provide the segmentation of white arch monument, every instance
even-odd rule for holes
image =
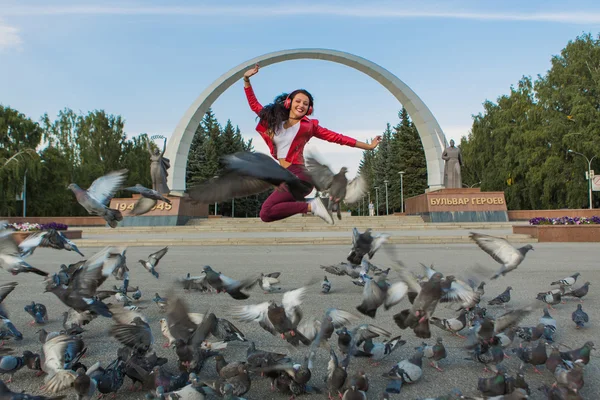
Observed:
[[[205,89],[187,110],[179,122],[169,140],[165,156],[170,159],[172,167],[168,177],[168,184],[172,195],[183,195],[186,188],[186,170],[189,150],[196,130],[208,109],[220,95],[236,82],[242,78],[245,71],[257,63],[262,67],[286,61],[300,59],[313,59],[334,62],[348,66],[366,74],[378,82],[397,98],[400,103],[404,106],[417,129],[424,148],[427,166],[429,191],[443,188],[443,177],[444,163],[441,156],[447,142],[441,128],[432,113],[420,98],[403,82],[389,71],[370,61],[352,54],[340,51],[314,48],[316,49],[293,49],[274,52],[262,55],[242,63],[226,72]]]

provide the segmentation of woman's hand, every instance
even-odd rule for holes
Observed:
[[[382,139],[382,136],[376,136],[372,141],[369,146],[371,150],[375,149],[378,146]]]
[[[259,69],[259,65],[258,64],[254,64],[256,65],[251,69],[245,72],[244,74],[244,78],[249,78],[257,73],[258,73]]]

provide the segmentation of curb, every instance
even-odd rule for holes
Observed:
[[[295,237],[279,238],[275,237],[255,238],[248,238],[190,239],[185,238],[145,239],[133,239],[127,240],[116,238],[99,240],[89,239],[73,240],[78,247],[91,247],[120,246],[125,245],[135,247],[164,246],[230,246],[255,245],[259,246],[288,245],[351,245],[351,239],[344,237],[305,237]],[[465,244],[474,242],[467,236],[403,236],[391,237],[388,242],[391,244]],[[499,235],[513,243],[538,243],[537,239],[523,235]]]

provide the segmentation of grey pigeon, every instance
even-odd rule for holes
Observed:
[[[389,239],[390,235],[388,234],[372,234],[372,228],[367,228],[362,234],[356,228],[353,228],[352,233],[352,248],[346,259],[355,266],[362,263],[364,255],[368,255],[371,260],[374,255]]]
[[[545,394],[545,398],[551,400],[584,400],[579,391],[577,390],[555,384],[551,386],[544,384],[538,388],[541,392]]]
[[[331,283],[328,279],[327,276],[324,276],[324,279],[321,285],[322,293],[329,293],[331,289]]]
[[[304,319],[298,326],[298,330],[308,339],[313,341],[312,345],[313,348],[318,347],[321,343],[329,340],[333,334],[335,330],[349,325],[352,323],[359,321],[360,318],[346,311],[333,308],[329,308],[325,311],[325,315],[320,320],[314,317]]]
[[[337,212],[338,219],[342,220],[340,203],[342,200],[347,204],[353,204],[362,199],[367,187],[367,181],[360,175],[350,181],[346,178],[347,168],[343,166],[338,173],[334,174],[332,170],[326,165],[313,156],[307,156],[305,159],[305,165],[308,173],[315,185],[318,191],[327,192],[329,196],[328,209],[329,212]]]
[[[305,196],[311,191],[311,184],[304,182],[277,162],[272,157],[262,153],[252,152],[239,152],[222,157],[221,161],[225,167],[224,171],[219,177],[210,179],[202,183],[190,185],[188,192],[191,199],[196,202],[204,204],[227,201],[234,198],[245,197],[263,192],[274,187],[282,187],[285,183],[286,188],[297,201],[304,201]]]
[[[590,360],[591,350],[595,349],[593,341],[588,341],[580,348],[566,352],[560,352],[560,355],[563,360],[570,361],[574,361],[578,359],[582,359],[587,366]]]
[[[400,347],[406,344],[406,340],[401,340],[401,335],[391,338],[382,342],[378,342],[374,343],[372,338],[365,339],[362,349],[369,357],[371,361],[372,359],[371,365],[376,366],[380,364],[377,362],[385,358],[395,350]]]
[[[338,347],[343,354],[349,354],[351,351],[354,356],[359,355],[369,357],[373,354],[369,352],[363,352],[355,348],[359,347],[364,341],[368,348],[367,341],[380,336],[390,337],[391,333],[381,328],[371,324],[361,324],[349,331],[345,326],[335,332],[338,336]]]
[[[505,366],[500,363],[497,367],[497,371],[495,376],[487,378],[481,376],[478,380],[478,390],[485,396],[499,396],[505,394],[507,377],[507,371]]]
[[[525,342],[530,342],[535,341],[539,339],[544,335],[545,327],[544,323],[539,323],[534,327],[517,327],[516,332],[517,336]]]
[[[529,250],[533,250],[533,246],[529,244],[519,248],[516,248],[507,241],[506,239],[489,235],[471,232],[469,237],[483,250],[493,258],[494,260],[502,265],[500,269],[490,279],[496,279],[501,276],[504,276],[511,271],[515,269],[521,264]]]
[[[505,308],[507,303],[511,300],[510,292],[513,288],[510,286],[508,286],[503,293],[502,293],[493,299],[488,302],[488,305],[503,305]]]
[[[376,281],[366,275],[363,278],[365,283],[363,291],[362,303],[355,308],[360,312],[372,318],[375,318],[377,310],[382,304],[386,310],[387,310],[400,302],[408,292],[408,285],[403,281],[399,281],[392,284],[388,283],[385,275],[378,276]]]
[[[134,350],[134,354],[138,354],[141,356],[145,355],[150,349],[154,342],[154,338],[150,326],[140,317],[136,316],[130,324],[119,324],[113,325],[110,329],[110,334],[122,344]]]
[[[72,385],[75,390],[77,394],[77,400],[92,399],[96,391],[97,387],[97,383],[95,379],[91,379],[89,375],[96,370],[94,368],[90,368],[87,372],[84,368],[81,367],[77,369],[75,378]]]
[[[589,322],[589,318],[587,313],[585,313],[582,309],[582,305],[578,303],[576,311],[575,310],[572,314],[572,319],[574,323],[575,321],[576,327],[577,329],[585,327],[584,326],[584,324]]]
[[[585,363],[580,359],[573,361],[573,367],[569,369],[562,365],[558,365],[554,373],[556,380],[559,385],[568,387],[576,390],[580,390],[584,384],[584,371]]]
[[[349,387],[348,388],[344,393],[341,400],[367,400],[367,396],[365,392],[365,391],[359,389],[358,386],[356,378],[352,378],[350,381]]]
[[[51,248],[59,250],[63,249],[69,251],[76,251],[79,255],[84,256],[73,242],[64,236],[61,232],[51,228],[50,230],[38,232],[31,234],[21,242],[18,246],[21,252],[21,257],[25,257],[31,255],[39,247]]]
[[[90,312],[110,318],[112,314],[108,309],[107,305],[100,300],[97,290],[112,273],[117,266],[121,252],[118,247],[108,246],[96,253],[77,268],[77,272],[66,287],[64,285],[58,284],[52,279],[47,278],[45,291],[55,294],[63,303],[79,312],[92,311]]]
[[[210,266],[204,266],[203,270],[206,276],[206,282],[218,292],[227,292],[231,297],[237,300],[245,300],[250,296],[241,290],[245,288],[250,288],[256,284],[258,280],[257,278],[250,278],[239,281],[231,278],[219,272],[214,271]]]
[[[422,348],[425,357],[431,360],[430,365],[440,372],[444,372],[439,366],[437,362],[447,357],[445,346],[443,344],[443,340],[441,337],[437,337],[435,345],[428,345],[423,341]]]
[[[563,361],[560,355],[560,351],[559,351],[558,347],[553,346],[552,349],[551,353],[548,357],[545,364],[547,370],[553,373],[554,373],[558,365],[563,364]]]
[[[0,284],[0,317],[3,318],[8,318],[8,313],[5,309],[2,303],[11,292],[15,289],[18,284],[17,282],[10,282],[8,283],[4,283]]]
[[[121,169],[123,170],[113,171],[95,180],[87,190],[82,189],[76,183],[71,183],[67,188],[72,190],[76,197],[78,203],[86,209],[90,215],[96,215],[104,218],[111,228],[116,228],[118,221],[122,221],[123,217],[120,210],[112,209],[107,206],[114,195],[121,187],[126,178],[127,169]]]
[[[76,376],[70,368],[79,361],[81,357],[85,354],[87,349],[81,339],[64,334],[56,336],[46,341],[43,346],[43,356],[44,361],[42,369],[48,374],[45,379],[46,384],[45,389],[51,392],[56,393],[71,386]]]
[[[552,305],[555,305],[561,303],[562,295],[562,290],[560,289],[554,289],[547,292],[542,292],[537,294],[536,299],[541,301],[547,304],[548,308],[552,308],[553,309]]]
[[[31,304],[24,307],[25,311],[34,318],[30,323],[30,325],[39,324],[44,324],[48,322],[48,316],[47,309],[45,305],[40,303],[36,303],[32,301]]]
[[[467,323],[466,319],[467,311],[463,309],[457,318],[443,319],[444,318],[431,317],[430,320],[431,323],[439,328],[451,333],[456,336],[465,338],[457,333],[466,327]]]
[[[133,209],[129,214],[136,216],[145,214],[151,210],[155,206],[159,200],[171,205],[171,201],[156,190],[147,188],[140,184],[136,184],[135,186],[125,188],[124,190],[135,192],[141,194],[141,196],[136,202]]]
[[[547,343],[543,340],[539,340],[537,346],[533,347],[525,347],[513,348],[512,351],[521,359],[522,363],[520,368],[524,368],[524,364],[530,364],[533,366],[534,372],[541,374],[541,372],[535,366],[541,365],[545,365],[548,357],[547,355],[546,348]]]
[[[327,272],[334,275],[341,276],[347,275],[355,279],[360,277],[362,270],[361,268],[352,265],[345,262],[340,262],[339,264],[333,265],[322,265],[319,267]]]
[[[307,287],[302,287],[297,289],[285,292],[282,297],[281,307],[273,300],[257,304],[234,307],[232,311],[233,316],[240,321],[245,322],[255,321],[265,330],[273,335],[280,334],[281,337],[293,345],[297,345],[299,340],[308,346],[310,342],[297,328],[302,318],[302,314],[300,306],[306,293]]]
[[[402,329],[411,328],[418,338],[427,338],[431,337],[429,320],[432,317],[439,302],[444,299],[450,302],[471,302],[475,292],[470,287],[463,285],[456,281],[455,277],[450,275],[445,277],[439,272],[435,272],[429,279],[421,284],[419,284],[413,275],[403,266],[399,271],[402,279],[408,286],[409,300],[411,300],[411,292],[416,295],[412,301],[412,308],[404,310],[393,316],[395,323]],[[401,265],[401,262],[395,261]]]
[[[341,391],[346,381],[347,375],[347,369],[351,356],[349,353],[341,363],[340,363],[334,350],[332,348],[330,351],[330,360],[328,364],[327,371],[327,376],[325,379],[329,395],[329,398],[332,398],[331,393],[336,392],[338,393],[339,397],[343,396]]]
[[[423,352],[420,350],[409,359],[402,360],[393,366],[391,370],[382,376],[392,379],[385,389],[386,392],[391,393],[400,394],[403,383],[411,384],[417,382],[423,376],[422,364]]]
[[[579,271],[576,273],[563,279],[558,280],[551,283],[551,285],[558,285],[567,287],[571,287],[577,280],[577,279],[580,275]]]
[[[167,246],[149,255],[147,260],[139,260],[139,263],[149,272],[158,279],[159,278],[159,274],[155,269],[164,255],[168,252],[168,246]]]
[[[9,229],[0,230],[0,268],[2,268],[14,275],[21,273],[34,273],[41,276],[48,276],[49,274],[32,266],[23,260],[20,254],[20,251],[12,234],[14,232]]]
[[[546,327],[550,327],[553,332],[556,331],[557,326],[557,322],[556,321],[550,314],[548,309],[544,307],[543,312],[543,316],[539,319],[539,323],[541,323]]]
[[[589,290],[590,282],[585,282],[582,286],[576,289],[566,293],[562,295],[565,296],[571,296],[579,298],[581,303],[583,303],[583,302],[582,298],[587,295]]]

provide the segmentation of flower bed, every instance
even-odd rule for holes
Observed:
[[[525,234],[537,239],[538,242],[600,242],[600,216],[584,217],[571,217],[565,216],[557,218],[536,217],[529,220],[529,225],[513,225],[513,234]]]
[[[600,224],[600,216],[584,217],[575,217],[573,218],[564,216],[566,217],[554,218],[536,217],[529,220],[529,225],[581,225],[596,224]]]
[[[22,232],[31,232],[47,230],[53,229],[55,230],[64,231],[68,230],[68,226],[64,224],[53,222],[47,224],[43,224],[31,223],[26,222],[24,223],[16,223],[8,224],[9,227],[11,227],[17,231]]]

